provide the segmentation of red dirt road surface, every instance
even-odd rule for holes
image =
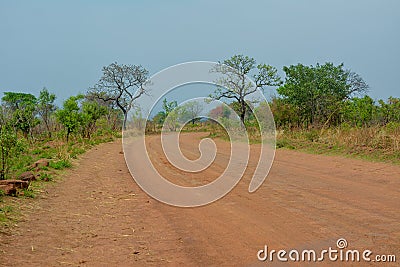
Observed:
[[[46,191],[22,210],[24,218],[10,235],[0,234],[0,266],[220,266],[285,266],[289,263],[279,263],[275,255],[274,262],[262,262],[257,259],[257,252],[267,245],[269,250],[295,250],[313,249],[318,252],[329,247],[336,249],[336,240],[344,237],[348,243],[347,249],[372,250],[371,260],[377,255],[397,254],[397,263],[331,262],[326,255],[324,262],[311,263],[312,266],[399,266],[400,256],[400,167],[381,163],[374,163],[333,156],[312,155],[286,150],[278,150],[269,176],[259,190],[251,194],[247,191],[251,175],[257,163],[257,145],[253,145],[249,166],[239,184],[225,197],[209,205],[197,208],[177,208],[156,201],[143,192],[133,180],[125,164],[120,141],[100,145],[83,155],[72,170],[67,171],[61,180],[47,186]],[[178,171],[166,161],[157,137],[153,135],[148,141],[150,156],[158,170],[175,183],[190,186],[205,184],[216,178],[229,159],[229,143],[216,139],[218,151],[215,161],[212,166],[199,174],[189,174]],[[186,157],[194,159],[199,156],[198,143],[203,134],[184,134],[181,139],[181,147]],[[305,262],[289,262],[294,266],[307,266]]]

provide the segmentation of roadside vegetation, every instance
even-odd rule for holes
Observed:
[[[55,105],[56,95],[43,88],[38,96],[24,93],[5,92],[1,99],[0,117],[0,223],[4,226],[12,224],[19,209],[19,205],[26,199],[33,198],[42,191],[43,185],[56,179],[64,169],[72,167],[74,159],[95,145],[113,140],[121,135],[120,128],[123,118],[118,111],[105,103],[93,100],[86,95],[73,96],[65,100],[61,108]]]
[[[300,64],[283,67],[285,77],[279,77],[278,71],[275,67],[262,63],[256,63],[255,59],[241,55],[236,55],[222,62],[221,68],[216,70],[228,74],[226,80],[220,81],[226,86],[215,91],[210,97],[214,99],[223,100],[235,112],[246,127],[252,143],[260,142],[259,126],[253,113],[267,108],[266,103],[247,102],[247,98],[256,88],[266,91],[276,87],[277,94],[270,99],[268,104],[273,114],[277,131],[277,148],[299,149],[316,153],[331,153],[354,156],[396,163],[400,163],[400,98],[391,97],[386,100],[375,100],[368,96],[368,85],[359,74],[345,68],[344,64],[325,63],[307,66]],[[102,75],[97,83],[84,94],[72,96],[63,102],[61,106],[56,105],[57,96],[44,87],[37,96],[27,93],[6,92],[1,96],[0,115],[0,183],[0,223],[7,224],[12,220],[18,205],[8,205],[18,197],[24,199],[35,197],[45,182],[50,182],[56,178],[63,169],[71,167],[74,159],[95,145],[113,140],[121,136],[121,128],[126,126],[129,112],[132,108],[136,99],[147,93],[145,87],[149,72],[140,65],[124,65],[113,63],[102,69]],[[174,100],[164,98],[161,110],[148,121],[138,121],[145,124],[147,134],[158,133],[162,130],[177,131],[177,120],[188,122],[182,130],[186,131],[204,131],[215,137],[227,138],[223,128],[201,117],[202,106],[193,102],[189,102],[181,106]],[[218,106],[209,112],[208,118],[220,118],[228,125],[233,124],[231,111],[223,106]],[[28,185],[11,191],[8,183],[17,179],[16,185],[29,171],[35,178],[28,180]],[[243,81],[245,76],[251,77],[255,82],[255,88],[238,81]]]
[[[299,64],[284,67],[285,78],[278,77],[275,67],[263,63],[258,65],[253,58],[241,55],[236,55],[222,62],[231,68],[222,67],[217,71],[226,74],[227,79],[222,81],[226,88],[219,88],[209,97],[223,100],[239,117],[246,127],[251,143],[260,143],[260,128],[254,114],[264,114],[260,111],[267,109],[266,103],[246,101],[246,97],[254,92],[255,87],[267,93],[272,88],[276,88],[276,93],[270,99],[268,104],[273,115],[277,132],[277,148],[296,149],[314,153],[335,154],[388,162],[400,164],[400,98],[391,97],[386,100],[375,100],[368,96],[369,86],[359,74],[345,68],[344,64],[335,65],[331,62],[307,66]],[[182,130],[187,131],[203,131],[210,132],[210,136],[228,139],[228,135],[223,128],[208,120],[202,120],[198,116],[202,108],[197,108],[197,113],[189,112],[194,109],[185,105],[177,107],[176,101],[169,102],[164,98],[163,109],[147,123],[147,133],[154,133],[160,132],[167,116],[172,112],[176,113],[175,117],[185,121],[189,118],[194,118]],[[226,127],[235,124],[230,110],[222,105],[210,111],[207,117],[220,119]],[[249,86],[242,82],[245,76],[250,76],[255,82],[255,86]],[[166,129],[175,130],[177,123],[172,123]]]

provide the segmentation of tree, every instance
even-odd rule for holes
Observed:
[[[253,93],[258,89],[264,89],[268,86],[278,86],[282,83],[277,73],[277,69],[269,65],[261,64],[256,65],[255,59],[241,55],[234,55],[234,56],[217,65],[214,71],[223,75],[221,79],[217,81],[221,86],[216,89],[214,93],[210,95],[210,97],[218,100],[223,98],[234,99],[238,102],[240,107],[239,111],[240,119],[244,124],[247,107],[246,100],[247,96]],[[254,79],[255,86],[246,79],[249,75]]]
[[[58,110],[57,109],[56,116],[57,120],[64,126],[67,132],[66,134],[66,138],[67,142],[69,141],[69,137],[71,133],[75,132],[78,129],[82,122],[82,114],[80,113],[80,109],[78,101],[81,101],[84,97],[83,95],[79,95],[77,96],[72,96],[66,100],[63,104],[63,108]]]
[[[162,126],[165,120],[166,116],[164,111],[159,111],[153,118],[152,120],[155,125],[157,125]]]
[[[106,125],[110,128],[108,129],[117,130],[123,122],[123,115],[117,105],[115,101],[104,101],[91,92],[88,92],[85,96],[86,100],[89,101],[95,102],[106,109],[105,119],[107,120]]]
[[[204,108],[202,104],[196,101],[192,101],[188,102],[182,106],[183,112],[186,118],[187,117],[191,122],[193,126],[195,122],[195,121],[199,119],[199,117],[202,112]]]
[[[387,101],[379,100],[379,112],[382,120],[384,124],[386,124],[390,122],[395,122],[400,123],[400,98],[390,97],[389,97]]]
[[[253,108],[254,107],[253,103],[247,102],[245,102],[245,120],[248,121],[254,119]],[[229,103],[229,107],[231,107],[237,114],[241,114],[240,113],[242,109],[242,104],[236,101],[232,101],[234,102]]]
[[[299,127],[300,125],[300,118],[298,109],[294,106],[288,103],[288,102],[281,98],[275,97],[274,96],[269,104],[272,114],[273,114],[276,127]],[[257,108],[264,108],[262,104]]]
[[[1,105],[0,108],[0,165],[0,181],[5,179],[9,169],[10,161],[13,157],[17,157],[18,153],[22,151],[22,146],[21,142],[17,139],[17,135],[13,131],[10,122],[9,115],[5,106]]]
[[[12,126],[16,129],[21,130],[25,138],[27,138],[29,134],[32,138],[32,128],[40,122],[35,118],[36,114],[36,110],[37,100],[35,96],[31,94],[23,93],[5,92],[2,100],[6,108],[10,109],[12,113]]]
[[[106,115],[107,111],[107,108],[94,101],[86,101],[82,103],[81,112],[81,117],[82,129],[83,137],[87,137],[90,138],[92,133],[95,129],[96,123],[102,116]]]
[[[38,112],[44,123],[48,133],[49,137],[51,137],[50,120],[51,115],[53,114],[56,109],[56,104],[55,106],[54,102],[56,98],[55,94],[51,93],[44,87],[40,92],[37,103],[37,108]]]
[[[167,126],[167,128],[171,131],[175,131],[177,127],[177,123],[179,115],[178,106],[177,101],[174,101],[168,102],[166,98],[164,98],[162,108],[163,106],[165,116],[163,122],[163,124]]]
[[[124,116],[123,125],[123,130],[125,127],[128,113],[132,107],[134,101],[142,95],[146,93],[145,85],[148,78],[148,71],[140,65],[121,65],[116,62],[102,68],[103,75],[95,86],[89,90],[88,94],[96,97],[106,102],[113,101],[122,112]]]
[[[162,107],[163,107],[166,118],[169,114],[171,112],[178,106],[177,103],[177,101],[174,101],[168,102],[166,98],[164,98]]]
[[[332,63],[326,63],[322,65],[318,64],[315,66],[305,66],[301,64],[293,65],[283,68],[286,75],[285,84],[277,89],[278,93],[283,96],[284,100],[298,109],[302,118],[306,124],[312,124],[326,123],[334,120],[338,121],[341,109],[345,100],[349,99],[357,94],[361,94],[367,91],[368,86],[362,78],[357,74],[349,70],[345,70],[343,64],[336,66]]]

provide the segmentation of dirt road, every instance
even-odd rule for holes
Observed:
[[[258,191],[252,194],[247,193],[249,181],[256,164],[257,152],[252,152],[249,166],[242,181],[224,198],[212,204],[198,208],[176,208],[155,201],[140,190],[131,177],[125,164],[120,141],[101,145],[84,154],[74,168],[66,173],[60,182],[47,186],[47,192],[33,201],[32,206],[24,208],[25,219],[21,222],[13,235],[0,235],[0,265],[7,266],[143,266],[147,265],[194,266],[276,266],[277,261],[267,263],[258,261],[256,253],[267,245],[270,250],[312,249],[319,251],[331,247],[335,249],[337,240],[342,237],[348,241],[348,249],[373,250],[372,258],[377,254],[397,254],[397,265],[400,259],[400,167],[381,163],[373,163],[339,157],[312,155],[286,150],[278,150],[270,175]],[[229,146],[222,141],[217,141],[218,152],[214,165],[200,174],[188,174],[177,172],[166,161],[157,138],[153,137],[149,141],[151,156],[158,170],[175,182],[190,186],[204,184],[212,181],[226,164],[229,157]],[[182,137],[181,144],[184,154],[190,158],[198,157],[197,144],[202,134],[187,134]],[[365,262],[360,264],[338,262],[334,263],[326,260],[321,263],[314,263],[314,266],[368,266]],[[370,263],[377,266],[397,266],[396,264]],[[296,266],[305,266],[304,261]]]

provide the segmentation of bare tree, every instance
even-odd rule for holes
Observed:
[[[272,66],[264,64],[260,64],[256,65],[255,59],[241,55],[236,55],[218,64],[213,71],[222,74],[222,78],[217,81],[222,87],[218,87],[210,97],[218,100],[222,98],[234,99],[239,103],[240,109],[240,120],[244,123],[248,103],[247,105],[245,97],[253,93],[258,89],[263,89],[268,86],[277,86],[281,85],[281,80],[277,73],[277,69]],[[254,78],[255,86],[247,79],[247,76]]]
[[[132,107],[134,101],[142,95],[146,93],[145,85],[148,78],[148,71],[140,65],[124,65],[116,62],[102,68],[103,75],[95,86],[89,90],[88,94],[106,102],[113,101],[122,112],[124,116],[123,128],[125,130],[128,113]]]
[[[199,116],[202,112],[204,108],[204,106],[200,103],[196,101],[192,101],[187,103],[183,106],[184,111],[189,117],[193,126],[197,118],[198,120],[199,118]]]
[[[347,98],[349,98],[357,94],[360,95],[364,94],[368,92],[369,86],[363,79],[360,75],[350,70],[346,70],[345,72],[346,76],[346,80]]]

